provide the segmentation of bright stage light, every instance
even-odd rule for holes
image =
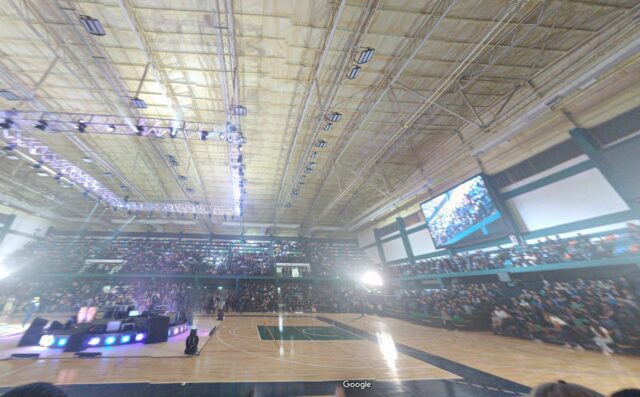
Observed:
[[[53,335],[42,335],[39,342],[39,345],[45,347],[49,347],[53,345],[55,341],[55,339]]]
[[[144,338],[144,334],[142,333],[137,333],[135,337],[135,341],[139,342],[143,340]]]
[[[114,344],[116,340],[115,336],[110,336],[105,339],[105,343],[106,345],[110,345]]]
[[[10,271],[2,267],[0,267],[0,280],[1,280],[9,276],[10,275]]]
[[[371,286],[382,286],[383,282],[381,276],[376,272],[372,271],[368,271],[363,275],[362,280],[363,284]]]
[[[59,347],[63,347],[65,346],[67,342],[67,338],[60,338],[57,343],[58,348]]]
[[[94,337],[90,339],[88,343],[89,346],[95,346],[99,344],[100,344],[101,339],[98,337]]]
[[[123,335],[120,340],[120,343],[129,343],[131,339],[131,336],[129,335]]]

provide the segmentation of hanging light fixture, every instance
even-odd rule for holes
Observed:
[[[0,91],[0,97],[4,98],[5,100],[14,101],[18,100],[18,97],[12,92],[8,90],[3,89],[1,90]]]
[[[347,73],[347,78],[351,80],[353,80],[359,75],[361,68],[360,66],[356,65],[349,71],[348,75]]]
[[[337,112],[333,112],[328,116],[328,120],[332,122],[337,122],[341,120],[342,114]]]
[[[145,101],[136,97],[132,97],[134,98],[131,98],[131,103],[137,108],[143,109],[148,107]]]
[[[356,61],[357,64],[362,64],[366,63],[370,61],[375,51],[375,49],[370,47],[366,47],[360,54],[357,60]]]
[[[87,32],[93,35],[102,36],[106,35],[105,31],[99,20],[86,15],[80,15],[80,21],[84,27]]]
[[[239,116],[246,116],[248,111],[246,107],[240,105],[236,105],[231,108],[233,114]]]

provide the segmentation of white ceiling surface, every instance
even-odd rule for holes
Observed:
[[[238,230],[239,221],[262,230],[276,223],[283,230],[315,231],[335,227],[357,227],[407,208],[407,204],[480,171],[496,172],[561,141],[574,125],[590,126],[640,104],[637,51],[616,59],[614,54],[639,41],[638,4],[637,0],[444,0],[440,1],[194,0],[0,0],[0,89],[11,89],[21,97],[19,101],[0,100],[0,109],[40,110],[168,119],[217,124],[226,122],[220,55],[225,59],[226,79],[232,81],[232,48],[236,49],[239,88],[236,100],[250,111],[240,122],[247,140],[243,154],[248,182],[243,219],[226,220],[217,217],[178,222],[183,229]],[[26,131],[92,175],[120,197],[129,196],[132,201],[163,202],[198,202],[224,206],[233,205],[227,144],[211,136],[208,141],[97,134],[53,133]],[[51,178],[38,178],[27,162],[0,159],[1,197],[70,219],[86,217],[95,205],[75,189],[63,189]],[[557,104],[524,121],[520,120],[559,90],[612,58],[613,68],[604,67],[592,86],[568,92]],[[354,81],[344,78],[361,47],[374,47],[376,53]],[[124,222],[128,215],[98,207],[92,216],[97,228]],[[81,13],[100,19],[107,33],[104,37],[89,36],[77,20]],[[316,170],[307,176],[298,196],[293,196],[312,150],[319,153]],[[323,116],[332,111],[342,112],[343,118],[329,132],[321,131]],[[134,96],[138,90],[148,109],[130,108],[122,93]],[[151,218],[154,228],[167,221],[162,213]],[[495,140],[515,125],[523,127],[507,138]],[[181,166],[171,168],[165,156],[175,155]],[[313,146],[317,138],[329,142],[323,150]],[[86,155],[96,161],[90,164],[81,161]],[[176,181],[177,175],[186,175],[187,182]]]

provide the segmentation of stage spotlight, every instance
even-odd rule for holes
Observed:
[[[361,67],[356,65],[351,69],[347,75],[347,78],[352,80],[356,78],[359,74],[361,69]]]
[[[115,125],[112,124],[108,126],[107,131],[110,132],[115,132],[116,130],[116,129]]]
[[[100,345],[101,339],[98,337],[94,337],[90,339],[88,343],[89,346],[97,346],[99,343]]]
[[[135,340],[137,342],[139,342],[143,340],[145,336],[144,333],[138,333],[137,335],[136,333]]]
[[[323,140],[318,140],[316,143],[316,147],[323,148],[325,148],[327,146],[327,142]]]
[[[287,203],[286,206],[287,208],[291,208],[292,206],[292,204],[291,203]]]
[[[41,120],[34,124],[34,126],[35,128],[40,130],[45,132],[48,126],[47,122],[43,120]]]
[[[196,355],[198,351],[198,348],[199,338],[197,334],[197,329],[191,329],[190,333],[185,342],[185,355]]]
[[[10,101],[14,101],[18,100],[18,98],[13,92],[6,90],[2,89],[4,90],[0,90],[0,97]]]
[[[136,126],[136,135],[138,136],[142,136],[144,132],[144,126],[140,125]]]
[[[120,341],[121,344],[128,343],[130,342],[131,338],[131,336],[129,335],[122,335]]]
[[[76,127],[75,127],[78,132],[83,133],[85,132],[87,126],[88,125],[84,122],[81,121],[77,123]]]
[[[55,337],[52,335],[42,335],[39,341],[39,345],[45,347],[49,347],[53,345],[55,341]]]
[[[377,272],[373,271],[368,271],[363,275],[362,280],[361,280],[363,284],[370,286],[382,286],[383,282],[381,277]]]
[[[169,134],[172,139],[175,139],[177,136],[178,132],[178,128],[174,126],[175,127],[172,127]]]
[[[57,346],[60,347],[64,347],[67,343],[67,338],[60,338],[57,343]]]
[[[111,345],[115,343],[116,339],[116,337],[114,336],[108,336],[105,340],[105,344],[107,345]]]
[[[204,131],[204,130],[200,132],[201,136],[201,140],[204,141],[206,141],[208,137],[209,133],[208,131]]]
[[[333,127],[333,123],[330,122],[326,124],[325,125],[323,128],[324,131],[328,131]]]
[[[80,15],[80,21],[84,27],[87,32],[93,35],[102,36],[107,35],[99,20],[86,15]]]
[[[357,59],[356,63],[361,64],[362,64],[366,63],[370,61],[375,51],[375,49],[370,47],[366,47],[360,54],[359,58]]]
[[[226,138],[225,133],[221,132],[220,132],[218,136],[219,138],[219,140],[224,141]]]
[[[337,122],[341,120],[342,114],[337,112],[333,112],[328,116],[328,120],[332,122]]]
[[[310,156],[312,159],[316,159],[319,155],[319,153],[314,151],[312,152],[311,152]]]

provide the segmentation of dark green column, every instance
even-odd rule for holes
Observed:
[[[16,215],[12,214],[11,215],[7,215],[3,221],[3,225],[0,229],[0,246],[11,229],[11,227],[16,217]]]
[[[379,230],[377,229],[373,229],[375,240],[376,245],[380,260],[383,265],[386,265],[386,258],[384,252],[379,234]]]
[[[401,238],[402,239],[406,254],[411,264],[415,264],[415,259],[414,254],[407,235],[405,226],[404,221],[402,217],[397,217],[396,222],[398,226]]]

